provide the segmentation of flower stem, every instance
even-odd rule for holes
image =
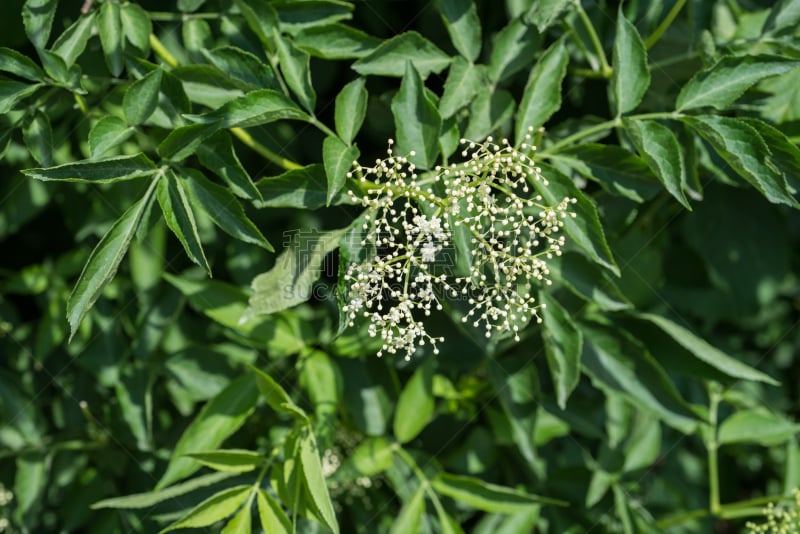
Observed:
[[[678,0],[663,20],[650,36],[646,39],[645,46],[648,50],[657,42],[673,22],[685,4],[687,0]]]
[[[608,61],[601,42],[592,22],[588,15],[582,6],[580,0],[576,0],[575,3],[578,15],[587,31],[600,62],[600,72],[603,77],[607,79],[611,77],[613,70]]]

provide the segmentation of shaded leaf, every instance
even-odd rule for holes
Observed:
[[[49,118],[42,110],[37,109],[29,117],[22,130],[24,142],[31,156],[35,159],[38,164],[45,166],[52,165],[53,134]]]
[[[0,114],[4,114],[12,110],[18,101],[30,95],[38,89],[41,85],[29,84],[15,81],[5,80],[0,80]]]
[[[442,72],[449,64],[452,59],[440,49],[416,32],[410,31],[396,36],[383,42],[369,54],[356,61],[351,67],[361,75],[377,75],[397,77],[404,77],[407,70],[406,62],[410,61],[421,79],[427,78],[429,74]]]
[[[515,102],[511,94],[507,91],[501,89],[494,91],[482,91],[470,106],[470,118],[465,137],[472,140],[481,140],[500,128],[510,119],[514,112]]]
[[[157,106],[158,102],[163,71],[159,68],[152,71],[140,79],[134,82],[128,87],[123,100],[123,108],[127,122],[132,125],[138,125],[146,121],[153,113]]]
[[[228,449],[205,452],[188,453],[187,456],[212,469],[219,471],[240,473],[252,471],[264,461],[264,457],[258,453],[253,451],[236,449]]]
[[[325,526],[337,534],[339,530],[337,519],[322,470],[320,455],[313,433],[308,432],[300,441],[300,452],[299,456],[304,483],[312,502],[323,520]]]
[[[650,74],[647,59],[647,52],[643,42],[635,26],[625,18],[621,4],[618,12],[616,28],[616,36],[612,55],[613,72],[611,81],[615,97],[617,116],[632,110],[640,103],[650,84]]]
[[[347,172],[353,167],[354,162],[358,159],[359,153],[358,149],[354,146],[348,146],[337,137],[329,136],[323,141],[323,160],[326,171],[328,188],[326,203],[329,204],[345,184]]]
[[[437,492],[481,510],[489,512],[506,513],[514,513],[524,511],[533,505],[542,504],[549,504],[566,505],[564,501],[542,497],[486,482],[477,478],[443,473],[432,480],[431,485]]]
[[[153,30],[151,21],[146,11],[140,5],[129,2],[122,5],[120,15],[122,27],[127,40],[139,53],[142,57],[146,57],[149,53],[150,47],[149,37]]]
[[[276,42],[281,72],[286,83],[305,109],[313,113],[316,102],[316,93],[312,84],[310,69],[310,56],[305,52],[295,47],[292,42],[279,37]]]
[[[319,163],[298,169],[294,169],[274,177],[264,177],[255,184],[264,198],[263,202],[255,202],[256,206],[261,208],[270,207],[282,207],[308,209],[313,210],[326,205],[328,188],[325,167]],[[334,205],[352,202],[346,194],[340,194],[330,203]]]
[[[283,30],[291,33],[312,26],[323,25],[352,18],[353,3],[336,0],[308,0],[301,2],[289,0],[280,0],[271,2],[279,19]]]
[[[242,198],[259,201],[263,200],[262,195],[240,162],[237,156],[229,134],[225,132],[218,132],[198,147],[197,154],[202,165],[222,178],[234,194]]]
[[[197,123],[208,124],[214,124],[218,128],[247,127],[257,126],[284,119],[307,120],[308,116],[289,99],[285,96],[271,89],[260,89],[231,100],[218,109],[201,115],[187,115],[186,118]]]
[[[39,66],[34,63],[31,59],[16,51],[5,47],[0,47],[0,70],[4,71],[29,80],[39,82],[43,81],[44,73]]]
[[[43,49],[48,42],[57,5],[57,0],[26,0],[22,8],[22,19],[26,35],[37,49]]]
[[[529,64],[531,58],[539,46],[540,38],[535,30],[527,26],[519,19],[514,19],[496,35],[488,67],[488,74],[491,81],[496,83],[502,81],[523,68]]]
[[[331,24],[327,25],[311,27],[303,29],[294,36],[294,45],[315,57],[326,59],[360,59],[374,50],[382,41],[355,28],[340,24]]]
[[[670,194],[674,197],[685,207],[691,211],[691,207],[684,192],[684,186],[686,182],[686,171],[683,156],[683,152],[677,139],[670,129],[654,121],[626,120],[624,125],[639,153]]]
[[[387,438],[381,436],[368,438],[364,441],[352,452],[351,461],[361,475],[371,477],[383,472],[390,468],[393,462],[394,454],[392,445]]]
[[[276,77],[271,67],[253,54],[235,46],[223,46],[212,50],[200,49],[203,56],[222,72],[228,76],[240,81],[249,89],[281,89]]]
[[[766,410],[743,410],[735,413],[723,421],[719,427],[717,439],[720,445],[735,443],[756,443],[767,447],[781,444],[796,435],[800,432],[800,426]]]
[[[241,485],[221,491],[200,503],[179,520],[159,532],[163,533],[182,528],[190,528],[207,527],[233,514],[245,501],[253,488],[249,485]]]
[[[151,160],[142,153],[130,156],[123,156],[69,163],[53,167],[30,169],[21,171],[26,175],[32,178],[44,181],[65,181],[99,183],[107,183],[151,176],[159,171]]]
[[[121,119],[111,115],[107,115],[102,118],[91,127],[88,140],[92,159],[98,159],[110,150],[118,147],[133,135],[134,129]]]
[[[391,108],[394,118],[398,144],[396,152],[401,155],[408,155],[408,159],[420,168],[429,169],[433,167],[439,152],[438,140],[441,126],[441,120],[435,104],[427,96],[422,80],[412,63],[409,60],[406,64],[406,73],[401,83],[400,88],[392,100]]]
[[[471,63],[476,60],[480,52],[482,40],[480,20],[478,16],[476,4],[470,0],[442,0],[439,4],[439,10],[446,28],[455,47],[461,55]]]
[[[544,32],[559,16],[565,9],[570,4],[570,0],[538,0],[529,10],[525,16],[525,21],[531,23],[535,24],[540,33]]]
[[[167,225],[180,241],[187,255],[193,262],[202,267],[211,277],[211,270],[202,247],[192,206],[187,195],[182,182],[170,170],[167,175],[159,180],[157,193],[157,197]]]
[[[123,39],[123,32],[121,18],[121,11],[120,4],[115,2],[105,2],[101,5],[97,19],[97,28],[107,65],[112,76],[118,77],[122,73],[124,66]]]
[[[216,472],[193,478],[185,482],[158,490],[149,492],[105,499],[91,505],[92,509],[112,508],[121,509],[136,509],[147,508],[175,498],[195,490],[212,485],[236,475],[236,473],[228,472]]]
[[[266,373],[254,367],[250,367],[255,374],[256,385],[262,396],[270,407],[277,412],[293,416],[302,415],[301,420],[307,420],[303,412],[294,402],[284,388],[280,385],[270,376]]]
[[[425,512],[425,487],[421,485],[404,505],[396,519],[392,524],[390,534],[403,534],[413,532],[420,532],[422,518]]]
[[[448,76],[444,86],[442,97],[439,104],[439,111],[443,119],[450,117],[459,110],[472,102],[474,96],[488,87],[488,80],[485,66],[472,64],[463,58],[457,57],[451,65]]]
[[[403,389],[397,402],[393,423],[393,431],[395,436],[400,443],[407,443],[416,437],[428,424],[433,419],[435,408],[435,399],[433,393],[433,377],[434,371],[432,359],[428,359],[417,369]]]
[[[530,73],[515,119],[516,126],[515,131],[516,144],[521,145],[530,127],[535,131],[545,123],[561,106],[561,85],[566,74],[569,56],[563,40],[559,40],[547,49]]]
[[[83,52],[95,26],[95,10],[90,13],[83,15],[79,18],[59,36],[52,46],[52,51],[63,59],[67,67],[71,67]]]
[[[345,85],[335,99],[335,122],[336,132],[345,144],[350,145],[361,127],[365,118],[368,100],[368,93],[365,87],[365,79],[360,77]]]
[[[580,361],[582,350],[582,334],[573,322],[564,308],[546,292],[541,292],[541,299],[543,307],[541,312],[543,320],[542,335],[549,368],[556,392],[556,399],[560,408],[565,410],[568,397],[578,384],[580,376]]]

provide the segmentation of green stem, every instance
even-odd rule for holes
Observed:
[[[610,78],[613,72],[613,70],[608,61],[601,42],[592,22],[588,15],[581,5],[580,0],[576,0],[575,3],[578,15],[587,31],[600,62],[600,72],[604,78]]]
[[[311,116],[310,123],[324,133],[329,136],[337,137],[336,133],[332,130],[326,125],[318,120],[315,116]]]
[[[179,64],[177,60],[165,47],[155,34],[151,33],[149,37],[150,44],[153,52],[172,68],[176,68]]]
[[[658,521],[656,526],[660,529],[665,529],[684,523],[693,519],[700,519],[709,515],[709,511],[706,509],[698,509],[667,517]]]
[[[685,4],[687,0],[677,0],[677,1],[664,19],[649,37],[645,40],[645,47],[649,50],[661,37],[673,22]]]
[[[31,447],[27,447],[15,450],[4,451],[0,451],[0,459],[19,456],[24,454],[47,453],[52,453],[58,451],[83,451],[94,450],[108,447],[109,443],[103,439],[88,442],[77,440],[66,441],[53,443],[40,446]]]
[[[711,514],[717,516],[720,512],[719,478],[718,463],[718,443],[717,439],[718,409],[720,398],[719,392],[714,389],[712,384],[710,388],[709,417],[709,424],[711,427],[711,436],[706,444],[708,455],[709,493],[709,509]]]
[[[215,20],[219,19],[219,14],[215,13],[182,13],[180,14],[168,12],[151,12],[153,11],[147,13],[152,21],[166,22],[177,21],[181,21],[193,19],[200,19]]]

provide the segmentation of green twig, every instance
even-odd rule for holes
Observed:
[[[580,0],[576,0],[575,3],[577,13],[588,33],[593,46],[600,62],[600,72],[604,78],[610,78],[613,72],[613,70],[609,63],[598,35],[591,20],[586,12],[581,5]]]
[[[670,27],[674,20],[682,9],[686,2],[686,0],[677,0],[677,1],[664,19],[649,37],[645,41],[645,47],[649,50],[659,40],[666,30]]]
[[[711,428],[711,434],[706,444],[708,456],[709,490],[709,509],[711,514],[717,516],[720,512],[719,478],[718,465],[718,443],[717,439],[718,409],[720,398],[720,393],[711,385],[709,393],[710,397],[709,404],[709,424]]]

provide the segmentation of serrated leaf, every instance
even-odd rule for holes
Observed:
[[[139,223],[151,200],[156,181],[153,181],[143,197],[129,208],[122,215],[112,226],[96,246],[89,257],[69,298],[67,305],[67,316],[70,327],[70,341],[75,334],[81,322],[101,294],[104,288],[113,278],[123,258],[138,227]]]
[[[779,0],[774,6],[770,12],[764,24],[762,33],[768,34],[773,33],[780,33],[784,30],[790,30],[800,22],[800,3],[796,0]]]
[[[631,304],[616,286],[606,271],[602,270],[602,267],[592,262],[579,253],[566,252],[560,257],[560,261],[554,262],[551,266],[551,271],[554,279],[558,279],[568,289],[588,302],[595,304],[603,310],[616,311],[630,308]]]
[[[433,419],[435,408],[435,399],[433,393],[433,361],[429,359],[420,366],[403,389],[398,400],[393,422],[393,431],[395,436],[400,443],[407,443],[416,437],[428,424]]]
[[[236,239],[262,247],[269,251],[275,250],[253,223],[246,215],[238,200],[225,188],[210,181],[199,172],[192,169],[183,169],[180,176],[194,205],[200,207],[219,228]]]
[[[569,396],[578,384],[580,377],[580,362],[583,341],[582,334],[561,305],[547,293],[543,292],[540,297],[544,307],[541,312],[543,320],[542,335],[550,372],[554,385],[557,403],[562,410],[566,409],[566,403]]]
[[[147,13],[142,7],[137,4],[128,2],[122,5],[120,14],[122,29],[128,42],[137,50],[142,57],[146,57],[149,53],[150,47],[149,37],[153,30],[151,21]]]
[[[393,462],[394,454],[393,446],[388,439],[382,436],[370,437],[365,440],[352,452],[351,459],[354,466],[361,475],[371,477],[381,473],[390,468]]]
[[[360,59],[374,50],[382,41],[355,28],[340,24],[331,24],[327,25],[311,27],[303,29],[294,36],[294,45],[315,57],[337,60],[344,59]]]
[[[58,2],[57,0],[26,0],[22,9],[22,19],[25,32],[33,45],[38,49],[42,49],[46,47],[51,31],[52,25]]]
[[[271,2],[267,0],[235,0],[236,5],[241,11],[247,24],[266,47],[268,51],[272,51],[274,34],[277,29],[278,21],[278,16]]]
[[[37,109],[27,120],[22,130],[24,142],[31,156],[35,159],[38,164],[45,166],[52,165],[53,133],[48,116],[42,110]]]
[[[769,160],[784,176],[789,183],[790,187],[796,191],[800,191],[800,150],[797,145],[782,132],[776,128],[759,119],[749,118],[743,118],[742,120],[755,129],[767,145],[771,153]]]
[[[456,49],[463,56],[471,63],[475,61],[480,53],[482,40],[480,20],[478,16],[476,4],[470,0],[442,0],[439,4],[439,10],[446,28]]]
[[[539,45],[540,39],[537,33],[534,29],[527,26],[519,19],[514,19],[496,35],[488,67],[488,75],[491,81],[496,83],[504,80],[530,63],[530,59],[536,51]]]
[[[200,463],[186,456],[193,452],[215,450],[228,437],[244,424],[256,404],[258,397],[258,390],[252,377],[246,374],[233,381],[223,390],[207,403],[182,434],[175,447],[165,472],[156,486],[157,491],[163,489],[167,486],[192,474],[202,467]]]
[[[350,145],[363,124],[366,114],[368,99],[368,93],[365,87],[365,79],[360,77],[345,85],[335,99],[335,124],[336,132],[345,144]]]
[[[186,118],[194,122],[205,124],[212,124],[219,128],[248,127],[257,126],[284,119],[308,120],[308,115],[300,109],[287,97],[271,89],[262,89],[247,93],[247,94],[229,101],[220,108],[214,111],[200,115],[187,115]]]
[[[201,53],[218,69],[226,75],[244,83],[243,88],[250,89],[281,89],[276,77],[270,65],[263,62],[255,55],[234,46],[223,46],[212,50],[200,49]]]
[[[719,428],[717,438],[720,445],[735,443],[756,443],[767,447],[778,445],[798,434],[800,430],[800,426],[766,410],[755,409],[753,410],[745,410],[737,412],[723,421]]]
[[[640,103],[650,84],[650,74],[647,59],[647,52],[643,42],[635,26],[625,18],[621,4],[618,12],[616,28],[616,34],[612,57],[613,73],[611,81],[615,97],[617,116],[632,110]]]
[[[290,0],[279,0],[272,3],[280,21],[283,30],[292,33],[311,26],[323,25],[351,18],[354,7],[352,3],[336,0],[308,0],[301,2]]]
[[[441,120],[435,104],[426,95],[422,79],[412,64],[409,60],[406,64],[406,73],[401,83],[400,88],[392,100],[391,106],[397,134],[397,147],[396,152],[401,155],[408,155],[408,159],[418,167],[425,169],[429,169],[433,167],[439,152],[438,140],[441,126]],[[412,150],[415,154],[411,155]]]
[[[233,193],[242,198],[259,201],[263,200],[260,192],[239,160],[236,154],[230,136],[227,132],[218,132],[198,147],[197,154],[201,164],[209,170],[223,178]]]
[[[159,145],[157,150],[159,155],[163,158],[175,161],[180,161],[188,157],[194,153],[204,141],[210,137],[221,128],[219,121],[218,123],[202,123],[189,125],[180,127],[172,131]]]
[[[322,470],[320,455],[313,432],[308,432],[300,439],[299,450],[299,457],[304,483],[313,504],[323,520],[325,526],[337,534],[339,530],[337,519]]]
[[[546,504],[567,505],[562,501],[538,496],[498,485],[485,482],[477,478],[443,473],[432,480],[431,485],[437,492],[469,505],[483,511],[499,513],[515,513],[527,510],[532,506]]]
[[[182,528],[196,528],[209,526],[233,514],[247,499],[249,494],[253,489],[251,485],[241,485],[221,491],[205,500],[191,510],[179,520],[160,531],[160,534]]]
[[[287,309],[308,300],[311,296],[313,285],[322,273],[321,268],[322,261],[327,254],[338,246],[339,237],[344,233],[345,229],[324,232],[314,231],[305,231],[297,233],[292,240],[288,249],[279,256],[271,270],[255,277],[251,285],[253,293],[249,301],[249,314],[268,314]]]
[[[703,115],[705,116],[685,117],[681,119],[698,132],[730,166],[738,174],[763,194],[770,202],[784,204],[794,207],[800,206],[790,193],[784,175],[770,162],[770,149],[756,130],[744,121],[730,117]]]
[[[531,127],[535,131],[545,123],[561,106],[561,86],[566,73],[569,60],[569,55],[563,40],[559,40],[547,49],[530,73],[515,120],[515,139],[518,146],[524,142],[525,136]]]
[[[263,178],[255,184],[264,198],[263,202],[256,202],[256,206],[260,208],[271,207],[284,207],[314,210],[327,204],[327,180],[324,166],[320,164],[314,164],[298,169],[294,169],[277,176]],[[331,204],[338,204],[353,203],[347,195],[339,194]]]
[[[167,225],[180,241],[188,257],[195,263],[200,266],[211,276],[211,271],[201,243],[192,206],[181,181],[175,176],[173,172],[169,171],[166,176],[160,179],[158,184],[157,197]]]
[[[475,98],[470,107],[470,118],[465,135],[468,140],[481,140],[502,127],[512,117],[516,103],[511,95],[507,90],[500,89],[495,91],[483,91]]]
[[[236,475],[236,473],[228,472],[216,472],[193,478],[185,482],[156,491],[111,498],[98,501],[91,505],[92,509],[114,508],[119,509],[136,509],[147,508],[170,500],[195,490],[212,485]]]
[[[554,168],[541,163],[542,174],[550,183],[546,186],[539,182],[533,181],[533,185],[549,205],[556,205],[565,197],[578,199],[576,203],[571,205],[571,210],[576,213],[576,217],[565,217],[564,222],[564,229],[578,247],[584,250],[592,260],[619,276],[619,268],[616,263],[606,240],[596,207],[575,185],[571,179]]]
[[[392,524],[390,534],[403,534],[413,532],[420,532],[420,528],[422,523],[422,518],[425,512],[425,487],[421,484],[408,501],[405,503],[396,519]]]
[[[475,96],[488,87],[488,80],[485,66],[473,64],[458,56],[451,65],[448,76],[444,86],[442,97],[439,104],[439,112],[443,118],[449,118],[459,110],[469,105]]]
[[[435,45],[415,31],[409,31],[382,42],[376,49],[353,64],[352,68],[361,75],[376,75],[396,77],[405,77],[406,67],[406,62],[410,61],[421,78],[425,79],[432,73],[439,73],[449,65],[451,58]]]
[[[88,140],[92,159],[98,159],[111,149],[117,148],[134,133],[134,129],[121,119],[111,115],[107,115],[94,124],[90,131]]]
[[[268,493],[264,489],[259,489],[257,495],[257,503],[261,525],[264,532],[272,534],[290,534],[293,532],[291,522],[277,501]]]
[[[695,74],[682,88],[677,98],[676,107],[679,111],[709,106],[718,109],[725,109],[755,83],[765,78],[782,74],[800,66],[800,61],[784,57],[764,55],[747,55],[743,56],[726,56],[714,65]]]
[[[316,93],[312,84],[310,69],[310,56],[305,52],[295,47],[293,43],[283,38],[277,38],[276,44],[281,72],[288,86],[306,110],[313,113],[316,102]]]
[[[542,33],[554,22],[570,3],[570,0],[539,0],[529,9],[525,16],[526,22],[535,24],[539,32]]]
[[[95,10],[89,13],[80,17],[57,38],[52,47],[52,51],[63,59],[67,67],[71,67],[83,52],[95,26]]]
[[[138,125],[144,123],[154,112],[158,104],[163,71],[158,67],[140,79],[132,83],[128,88],[123,99],[123,108],[127,122],[132,125]]]
[[[151,176],[160,171],[153,162],[142,153],[129,156],[123,156],[69,163],[53,167],[28,169],[21,172],[32,178],[44,181],[63,181],[101,183],[107,183]]]
[[[38,88],[43,86],[40,84],[30,84],[21,82],[6,80],[0,80],[0,114],[4,114],[12,110],[17,103],[19,101],[35,92]]]
[[[107,65],[112,76],[118,77],[122,73],[124,66],[123,39],[123,31],[121,19],[121,11],[120,4],[115,2],[104,2],[100,7],[97,19],[97,28],[105,58]]]
[[[686,171],[683,156],[683,152],[675,134],[668,128],[655,121],[625,120],[624,125],[639,153],[670,194],[674,197],[686,208],[691,210],[691,206],[688,201],[684,192],[684,187],[686,183]]]
[[[271,376],[255,367],[250,367],[255,375],[256,384],[262,396],[270,407],[277,412],[294,416],[302,414],[301,420],[307,420],[302,409],[296,406],[294,402],[284,388],[277,383]]]
[[[716,348],[684,327],[664,317],[647,313],[637,314],[637,317],[654,324],[670,336],[679,344],[693,354],[696,358],[717,369],[731,377],[748,381],[756,381],[778,386],[779,382],[767,375],[735,359]]]
[[[344,143],[337,137],[329,136],[323,141],[323,162],[326,170],[328,189],[326,203],[328,206],[344,185],[346,180],[346,175],[353,166],[353,162],[357,160],[360,153],[354,145],[349,146]]]
[[[213,451],[189,453],[185,455],[214,470],[228,472],[233,472],[238,473],[251,471],[263,463],[265,459],[261,454],[253,451],[237,449],[226,449]]]
[[[4,71],[29,80],[39,82],[43,81],[44,73],[39,66],[34,63],[31,59],[16,51],[5,47],[0,47],[0,70]]]

